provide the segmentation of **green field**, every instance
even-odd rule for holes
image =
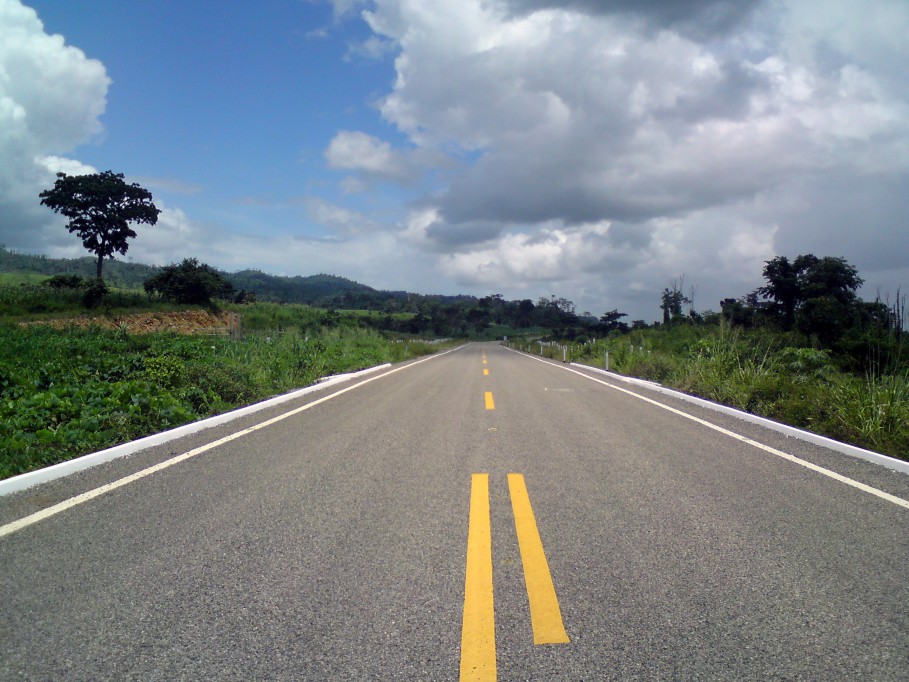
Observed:
[[[23,285],[38,285],[49,278],[50,276],[41,274],[29,273],[0,273],[0,287],[13,287]]]
[[[241,313],[242,336],[189,336],[170,333],[133,334],[123,327],[109,330],[71,326],[61,330],[40,324],[23,326],[19,323],[41,319],[68,319],[86,315],[79,291],[53,290],[32,284],[12,283],[0,288],[0,478],[22,473],[187,423],[312,384],[323,376],[356,370],[437,351],[440,347],[391,337],[363,325],[357,315],[325,311],[303,305],[257,304],[228,307]],[[89,314],[108,317],[127,312],[166,311],[181,308],[150,299],[143,293],[117,290],[106,305]]]
[[[355,309],[341,309],[336,312],[343,315],[348,315],[361,318],[389,318],[398,321],[407,321],[416,317],[416,313],[408,312],[404,312],[388,313],[380,311]]]

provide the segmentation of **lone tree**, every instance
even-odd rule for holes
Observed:
[[[101,173],[71,176],[58,172],[54,187],[39,194],[42,204],[70,219],[66,229],[79,235],[85,248],[97,256],[97,278],[101,278],[104,257],[113,258],[114,253],[125,254],[128,249],[127,240],[137,236],[130,223],[156,224],[160,211],[152,201],[152,194],[137,184],[127,184],[124,180],[124,175],[106,171]]]
[[[672,321],[682,318],[682,308],[683,304],[690,303],[690,299],[685,296],[682,291],[678,289],[675,281],[672,282],[673,289],[665,288],[661,296],[661,303],[660,307],[663,312],[663,324],[669,325]]]
[[[603,314],[599,320],[599,327],[603,332],[607,333],[614,330],[618,330],[625,333],[629,328],[627,323],[621,321],[621,318],[629,316],[625,313],[621,313],[616,309]]]

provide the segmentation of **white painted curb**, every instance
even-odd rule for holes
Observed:
[[[843,443],[829,438],[739,410],[667,388],[654,382],[621,375],[579,363],[569,363],[573,366],[589,370],[623,382],[634,384],[658,392],[716,411],[721,412],[807,442],[822,446],[847,455],[883,466],[899,472],[909,474],[909,462]]]
[[[166,431],[63,462],[41,469],[29,472],[0,481],[0,496],[6,495],[92,467],[202,430],[210,428],[256,412],[367,374],[392,367],[387,363],[360,371],[320,378],[316,384],[219,415],[191,423]]]

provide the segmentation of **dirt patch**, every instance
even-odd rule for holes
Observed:
[[[123,329],[132,334],[141,334],[161,332],[172,332],[182,334],[228,334],[239,329],[239,317],[236,313],[224,312],[214,313],[206,311],[181,311],[173,312],[140,313],[123,315],[66,318],[28,323],[45,325],[58,329],[95,327],[114,330]]]

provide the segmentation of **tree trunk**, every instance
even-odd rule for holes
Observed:
[[[98,256],[96,272],[96,277],[101,280],[102,278],[103,254],[99,254]]]

